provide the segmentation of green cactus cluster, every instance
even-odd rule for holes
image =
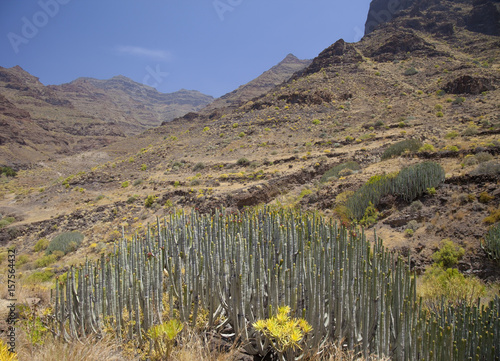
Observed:
[[[488,255],[490,257],[500,263],[500,224],[497,224],[489,229],[487,234],[485,236],[484,242],[481,243],[482,248]]]
[[[372,204],[377,207],[382,197],[390,194],[398,197],[407,202],[414,200],[421,196],[426,192],[427,188],[436,187],[445,180],[445,173],[443,169],[439,164],[432,162],[423,162],[404,168],[398,174],[379,175],[373,177],[359,189],[346,201],[346,206],[356,220],[361,220],[365,214],[365,210]]]
[[[58,326],[57,335],[67,339],[102,332],[106,320],[112,320],[118,338],[143,340],[152,326],[162,324],[166,310],[182,322],[195,324],[199,313],[206,314],[206,328],[217,330],[231,328],[249,354],[266,355],[271,349],[270,340],[252,327],[258,320],[270,319],[281,307],[288,306],[291,318],[303,318],[312,328],[301,344],[302,353],[315,352],[327,342],[345,346],[363,356],[390,357],[396,360],[500,360],[500,350],[497,345],[500,329],[500,301],[497,297],[488,307],[473,307],[451,308],[444,304],[440,312],[431,313],[423,308],[416,294],[416,282],[405,261],[385,249],[380,239],[367,240],[362,230],[350,229],[315,214],[305,214],[291,210],[276,210],[265,207],[240,213],[228,213],[224,210],[215,210],[213,214],[185,213],[179,212],[149,228],[146,234],[118,242],[113,253],[71,269],[65,282],[56,286],[54,313]]]
[[[393,144],[386,149],[380,158],[383,160],[389,159],[396,156],[400,156],[402,154],[407,151],[412,152],[417,152],[423,144],[419,140],[415,139],[407,139]]]

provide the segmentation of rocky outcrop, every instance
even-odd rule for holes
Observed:
[[[377,47],[369,49],[369,56],[380,62],[407,59],[410,55],[413,56],[423,55],[429,57],[443,55],[443,54],[437,51],[434,46],[423,39],[410,30],[402,30],[394,32],[390,36],[385,39],[381,39],[380,44],[377,44]]]
[[[500,36],[500,1],[496,0],[475,0],[473,4],[473,8],[466,20],[467,22],[467,28],[472,31],[482,33],[488,35],[493,35]]]
[[[402,10],[409,8],[413,4],[415,0],[372,0],[367,18],[365,25],[365,35],[370,33],[374,31],[379,25],[383,24],[392,20],[396,13]]]
[[[480,94],[485,91],[493,90],[494,88],[492,80],[480,77],[476,77],[468,75],[463,75],[446,84],[444,89],[447,93],[456,94],[468,94],[475,95]]]
[[[322,51],[313,61],[309,66],[302,71],[295,74],[291,79],[292,80],[312,74],[336,65],[347,64],[355,64],[362,60],[362,56],[353,44],[345,42],[342,38],[329,47]]]

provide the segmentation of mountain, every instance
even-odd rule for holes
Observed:
[[[302,60],[290,53],[279,63],[256,78],[232,91],[220,97],[196,114],[191,113],[187,114],[185,119],[191,120],[195,117],[214,119],[228,112],[236,109],[254,98],[266,93],[289,79],[294,74],[302,70],[310,64],[312,60]]]
[[[130,135],[138,134],[165,121],[169,121],[188,112],[199,110],[211,102],[213,98],[196,91],[181,90],[175,93],[163,94],[150,87],[135,82],[123,76],[118,76],[108,80],[100,80],[88,78],[81,78],[67,84],[45,86],[34,76],[17,66],[9,69],[0,67],[0,93],[6,108],[0,113],[3,120],[2,131],[4,138],[11,138],[10,133],[14,134],[15,122],[20,120],[9,115],[15,107],[23,114],[23,119],[29,119],[30,126],[24,129],[23,136],[27,141],[34,138],[35,142],[20,143],[13,138],[8,142],[20,145],[17,151],[0,151],[0,164],[25,166],[37,160],[59,154],[73,154],[91,149],[99,148]],[[48,148],[46,152],[41,151],[45,143],[41,134],[49,135],[58,144],[64,144],[63,147]],[[23,148],[29,145],[30,150]]]
[[[239,87],[233,91],[224,95],[217,99],[206,108],[206,110],[212,110],[217,108],[230,107],[237,107],[254,98],[266,93],[278,85],[289,79],[293,74],[301,70],[310,64],[312,60],[302,60],[290,53],[279,63],[256,78],[245,84]]]
[[[86,240],[74,257],[80,260],[95,251],[95,243],[110,250],[123,228],[126,234],[133,234],[142,226],[174,211],[174,206],[209,213],[220,206],[230,212],[264,204],[297,208],[321,213],[337,221],[366,224],[368,235],[377,234],[390,249],[406,256],[411,253],[411,266],[418,272],[423,272],[444,239],[450,239],[467,251],[458,265],[460,271],[494,281],[500,280],[500,271],[480,247],[490,225],[500,222],[500,193],[498,185],[500,174],[500,37],[495,34],[495,21],[476,15],[487,9],[494,20],[498,1],[415,0],[372,29],[358,43],[348,43],[340,38],[310,62],[276,86],[273,81],[258,81],[266,86],[254,91],[244,87],[218,101],[219,107],[213,105],[137,135],[128,137],[85,155],[85,162],[75,157],[47,162],[8,181],[4,199],[0,199],[0,213],[16,204],[16,221],[0,230],[0,243],[17,243],[19,252],[31,252],[32,246],[41,237],[52,238],[60,232],[78,230],[85,234]],[[445,173],[445,179],[409,201],[400,194],[386,194],[354,220],[345,203],[365,185],[394,176],[404,168],[429,161],[437,163]],[[42,110],[55,112],[66,99],[71,105],[64,106],[77,112],[77,106],[52,87],[42,87],[35,80],[27,77],[25,88],[38,97],[35,108],[32,95],[14,101],[2,87],[6,111],[40,124],[34,115]],[[81,80],[78,86],[97,88]],[[372,8],[385,2],[374,0]]]
[[[137,134],[147,129],[169,121],[191,111],[197,111],[213,101],[213,97],[201,93],[197,91],[182,89],[176,92],[167,94],[159,92],[154,88],[135,82],[125,76],[116,76],[108,80],[100,80],[89,78],[80,78],[70,83],[57,86],[49,86],[50,89],[71,102],[74,108],[83,113],[97,112],[100,118],[110,123],[119,125],[126,135]]]

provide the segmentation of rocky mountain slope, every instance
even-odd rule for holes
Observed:
[[[11,117],[10,111],[2,111],[1,116],[3,120],[1,131],[5,143],[11,144],[0,152],[0,164],[19,166],[26,166],[39,160],[62,154],[73,154],[90,149],[99,148],[130,135],[137,134],[147,129],[173,119],[188,112],[198,110],[210,103],[213,98],[196,91],[181,90],[170,94],[163,94],[150,87],[135,82],[123,76],[118,76],[108,80],[100,80],[87,78],[56,86],[45,86],[34,76],[17,66],[9,69],[0,67],[0,95],[10,103],[9,107],[15,107],[23,113],[23,118],[31,120],[30,124],[37,127],[37,131],[30,133],[36,128],[26,127],[23,131],[23,138],[28,141],[34,138],[40,140],[26,144],[16,138],[16,117]],[[49,134],[58,143],[56,147],[45,147],[41,145],[53,143],[44,141]]]
[[[415,0],[411,5],[355,43],[339,40],[319,54],[310,65],[273,89],[234,108],[224,106],[211,112],[212,117],[202,112],[180,118],[137,136],[115,143],[97,152],[91,152],[22,172],[15,179],[4,182],[0,213],[12,216],[17,220],[0,231],[0,244],[18,243],[20,252],[29,253],[40,238],[51,238],[64,231],[79,230],[87,237],[75,257],[62,259],[57,266],[79,261],[83,255],[111,247],[115,239],[121,236],[121,226],[127,235],[179,207],[211,213],[217,206],[242,211],[245,207],[267,204],[318,211],[337,220],[358,223],[343,212],[346,200],[369,181],[399,172],[405,167],[426,161],[438,163],[445,171],[445,181],[409,202],[389,194],[376,205],[375,222],[368,224],[370,235],[374,229],[389,247],[404,254],[412,253],[412,267],[422,272],[443,239],[449,239],[466,249],[466,255],[459,265],[461,272],[478,274],[484,279],[499,280],[499,268],[489,259],[479,245],[490,225],[500,220],[500,37],[476,30],[485,28],[464,19],[479,6],[477,1],[439,1]],[[403,141],[418,144],[387,157],[383,154]],[[481,3],[497,5],[492,1]]]

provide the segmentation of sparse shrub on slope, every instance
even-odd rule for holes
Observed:
[[[8,177],[15,177],[17,174],[17,172],[13,169],[10,167],[0,167],[0,175],[3,174]]]
[[[454,267],[458,264],[458,261],[462,258],[466,251],[461,247],[457,245],[452,241],[448,239],[442,241],[441,247],[438,251],[433,254],[433,258],[436,263],[441,267],[445,268],[445,269],[449,268]]]
[[[381,158],[383,160],[385,160],[402,154],[406,151],[412,152],[416,152],[422,147],[422,143],[418,140],[414,139],[410,139],[408,140],[404,140],[391,145],[384,152]]]
[[[66,254],[77,249],[83,240],[85,236],[79,232],[75,231],[76,232],[66,232],[59,235],[54,238],[49,244],[46,250],[46,255],[49,255],[57,251],[60,251]]]
[[[471,175],[500,175],[500,163],[499,163],[495,161],[488,161],[490,162],[481,163],[477,168],[470,172]]]
[[[335,177],[339,177],[339,173],[344,170],[347,169],[354,170],[352,171],[360,170],[361,168],[359,164],[353,161],[343,163],[333,167],[324,173],[320,181],[323,183],[327,182],[330,178]]]
[[[436,312],[440,312],[442,305],[451,306],[460,308],[464,306],[473,307],[477,302],[478,298],[485,295],[485,287],[481,280],[475,277],[466,277],[455,268],[444,268],[435,264],[425,271],[423,278],[423,282],[420,288],[420,292],[424,305],[430,310]]]

